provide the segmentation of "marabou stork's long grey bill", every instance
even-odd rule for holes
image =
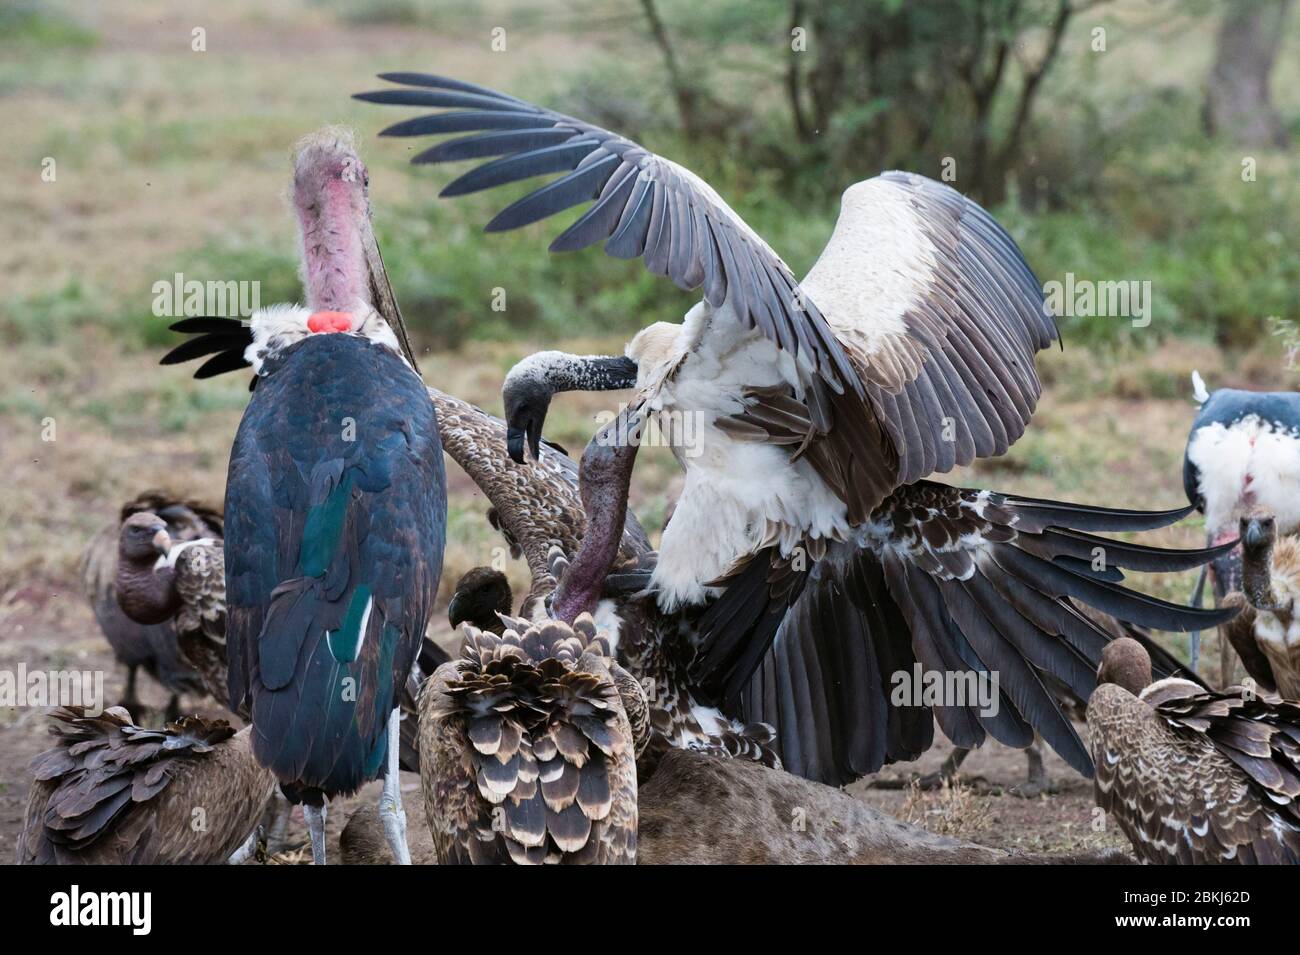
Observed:
[[[371,303],[394,331],[408,361],[418,375],[419,369],[404,321],[388,278],[380,250],[371,225],[367,221],[362,230],[362,242],[364,249]]]

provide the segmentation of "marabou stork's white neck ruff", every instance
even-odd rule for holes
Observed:
[[[1258,508],[1272,514],[1282,535],[1300,531],[1300,392],[1253,392],[1228,388],[1207,392],[1199,374],[1193,373],[1194,389],[1200,408],[1191,428],[1185,454],[1184,479],[1188,500],[1204,511],[1208,537],[1216,543],[1237,535],[1239,521]]]
[[[357,301],[345,311],[314,311],[298,304],[277,304],[259,310],[250,317],[249,326],[253,340],[244,351],[244,358],[258,376],[263,375],[266,361],[280,354],[290,346],[314,334],[342,333],[364,338],[387,348],[409,365],[396,335],[384,319],[365,301]]]

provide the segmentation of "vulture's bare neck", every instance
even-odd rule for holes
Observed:
[[[581,545],[555,595],[552,610],[557,618],[571,624],[580,613],[594,611],[602,593],[604,582],[617,558],[623,533],[631,475],[639,445],[639,429],[644,417],[639,408],[627,409],[598,433],[584,451],[580,467],[580,491],[587,524]]]
[[[174,572],[170,567],[154,568],[156,558],[142,559],[119,555],[115,584],[118,602],[125,614],[138,623],[149,625],[161,623],[175,616],[180,608],[180,597],[175,587]]]

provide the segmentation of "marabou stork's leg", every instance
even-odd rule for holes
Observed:
[[[164,723],[171,723],[179,720],[180,716],[179,694],[173,693],[166,708],[164,715]]]
[[[411,860],[406,835],[406,818],[400,790],[399,763],[400,733],[400,707],[393,710],[388,723],[388,748],[383,788],[379,803],[379,815],[396,863],[400,865],[411,865]]]
[[[945,785],[949,785],[955,778],[962,764],[972,751],[966,748],[956,747],[949,755],[936,773],[925,775],[918,781],[922,789],[941,788]]]
[[[268,828],[266,842],[268,855],[274,855],[284,850],[287,843],[287,833],[288,825],[292,815],[292,804],[288,801],[277,787],[272,796],[273,810],[272,818]]]
[[[1194,674],[1198,672],[1202,633],[1199,629],[1190,633],[1189,648],[1189,668]],[[1208,564],[1202,566],[1189,605],[1198,609],[1203,606],[1204,589],[1208,574]]]
[[[954,747],[939,769],[934,772],[921,775],[915,775],[907,779],[896,778],[873,780],[870,784],[871,788],[890,789],[903,789],[915,786],[923,791],[939,790],[951,784],[955,780],[959,769],[972,750],[960,747]]]
[[[324,803],[319,807],[303,804],[303,814],[308,826],[312,849],[313,865],[326,865],[325,835],[326,807]]]
[[[242,865],[257,855],[259,847],[263,842],[265,837],[265,830],[262,825],[258,825],[243,844],[228,858],[227,865]]]

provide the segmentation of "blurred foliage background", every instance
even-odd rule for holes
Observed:
[[[408,144],[369,139],[391,114],[348,101],[381,68],[427,69],[493,84],[620,130],[699,172],[800,271],[810,265],[831,229],[840,191],[850,182],[896,166],[949,180],[990,207],[1015,235],[1041,279],[1150,280],[1154,321],[1148,330],[1106,318],[1066,322],[1069,343],[1148,346],[1170,335],[1186,335],[1237,348],[1266,335],[1267,316],[1294,317],[1300,262],[1290,251],[1300,191],[1294,140],[1300,129],[1300,24],[1289,0],[953,0],[932,4],[893,0],[572,0],[550,3],[412,0],[286,0],[219,4],[11,0],[0,13],[0,105],[9,113],[5,215],[38,245],[1,252],[10,281],[0,297],[0,327],[12,340],[106,321],[136,344],[158,345],[166,334],[147,309],[149,283],[178,269],[191,278],[259,278],[265,301],[295,297],[295,255],[280,201],[265,201],[283,178],[283,155],[296,136],[323,122],[353,123],[379,176],[375,195],[382,240],[407,311],[424,341],[436,348],[524,333],[542,338],[626,329],[677,316],[688,302],[635,265],[597,260],[596,252],[550,259],[541,251],[551,223],[507,238],[483,236],[478,229],[503,198],[444,203],[433,198],[452,173],[441,169],[398,170]],[[34,175],[47,155],[60,162],[60,189],[41,190]],[[502,286],[510,298],[505,312],[491,310],[491,290]],[[1232,91],[1259,89],[1257,103],[1232,101]],[[205,30],[206,50],[191,49],[194,27]]]

